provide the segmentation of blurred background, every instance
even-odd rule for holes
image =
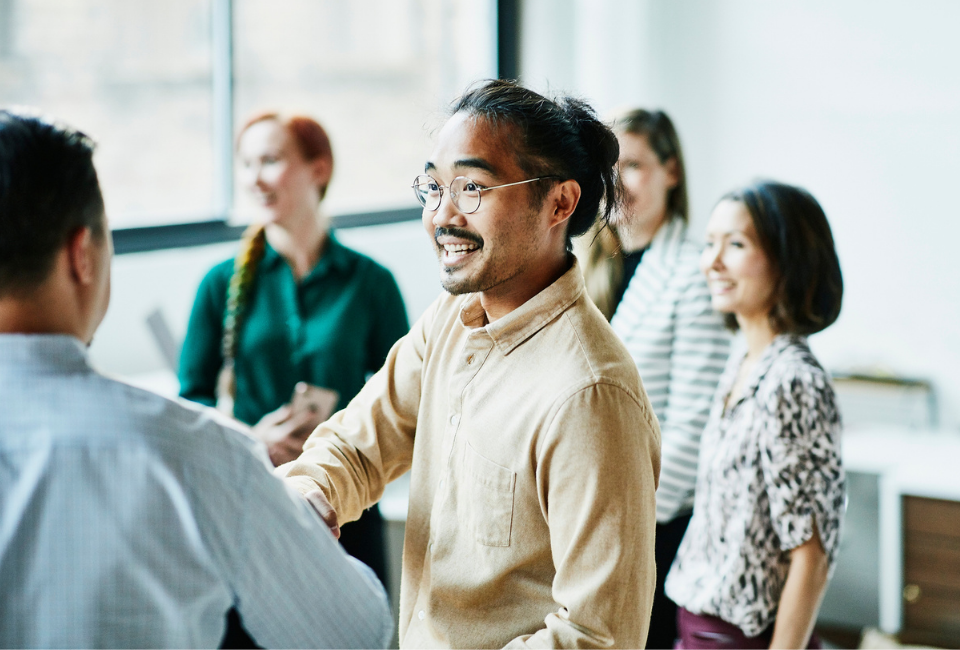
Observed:
[[[718,196],[754,178],[766,177],[804,186],[822,203],[831,222],[846,280],[844,307],[838,323],[810,340],[820,360],[836,375],[848,428],[844,454],[851,477],[850,507],[841,564],[821,614],[822,624],[839,630],[836,643],[853,647],[871,626],[928,643],[960,648],[960,509],[960,477],[954,468],[960,460],[960,273],[953,265],[960,239],[960,38],[960,3],[950,0],[235,0],[0,0],[0,105],[31,105],[85,130],[99,141],[97,161],[117,248],[112,307],[91,351],[97,366],[165,392],[176,393],[175,356],[201,275],[214,263],[232,256],[248,210],[233,184],[234,130],[252,112],[273,107],[315,116],[331,134],[337,164],[326,203],[342,241],[384,263],[397,278],[413,321],[440,291],[433,255],[408,185],[421,168],[447,105],[473,80],[499,76],[518,79],[541,91],[574,93],[587,99],[602,115],[625,105],[664,109],[674,118],[685,150],[694,234],[700,233]],[[403,497],[381,506],[402,539]]]

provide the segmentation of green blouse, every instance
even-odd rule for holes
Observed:
[[[369,258],[341,245],[331,233],[325,253],[311,272],[298,283],[288,263],[268,244],[256,272],[240,327],[235,366],[236,383],[235,418],[254,425],[262,416],[290,401],[296,383],[302,381],[339,391],[340,399],[336,409],[342,408],[359,392],[369,374],[379,369],[392,345],[410,329],[399,288],[390,272]],[[233,259],[214,266],[200,284],[182,351],[179,372],[181,397],[211,406],[215,404],[216,381],[223,362],[221,343],[228,285],[233,271]]]

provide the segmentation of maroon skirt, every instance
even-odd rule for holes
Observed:
[[[769,647],[772,638],[774,625],[769,626],[760,636],[747,637],[740,628],[714,616],[695,614],[681,607],[677,614],[678,639],[675,647],[685,650],[744,649],[764,649]],[[815,633],[811,638],[807,648],[819,650],[822,646]]]

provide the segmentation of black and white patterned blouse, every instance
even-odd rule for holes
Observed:
[[[840,458],[840,419],[830,378],[810,352],[804,336],[780,335],[769,345],[749,376],[743,398],[724,412],[724,406],[746,352],[744,348],[732,354],[721,378],[709,420],[702,438],[693,516],[666,582],[666,593],[674,602],[692,612],[716,616],[741,628],[747,636],[757,636],[774,622],[790,559],[789,551],[812,538],[814,520],[833,572],[845,502],[845,477]]]

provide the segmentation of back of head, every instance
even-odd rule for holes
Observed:
[[[613,132],[599,120],[591,107],[581,100],[570,97],[562,97],[552,100],[508,80],[488,80],[470,89],[453,104],[452,114],[463,112],[488,120],[494,127],[516,129],[510,135],[517,136],[517,158],[520,168],[531,177],[556,176],[563,180],[574,179],[580,185],[581,195],[576,208],[570,218],[567,233],[568,249],[572,238],[587,232],[599,217],[606,221],[619,200],[620,190],[615,170],[620,147]],[[535,203],[541,203],[551,187],[543,182],[534,183]]]
[[[750,215],[762,248],[778,274],[774,305],[769,318],[776,332],[808,335],[821,331],[836,321],[842,308],[843,282],[839,261],[828,220],[821,206],[809,192],[801,188],[777,182],[762,180],[724,195],[721,200],[731,200],[743,203]]]
[[[665,164],[672,158],[676,160],[677,184],[669,192],[667,203],[668,216],[678,216],[686,221],[689,219],[689,207],[684,158],[679,137],[670,117],[662,110],[649,110],[637,108],[625,111],[614,116],[612,126],[615,133],[627,133],[645,137],[650,147],[658,157],[660,164]]]
[[[78,131],[25,112],[0,109],[0,297],[25,295],[43,283],[49,274],[58,252],[78,229],[89,227],[99,238],[105,234],[104,207],[93,159],[94,143],[89,137]]]

